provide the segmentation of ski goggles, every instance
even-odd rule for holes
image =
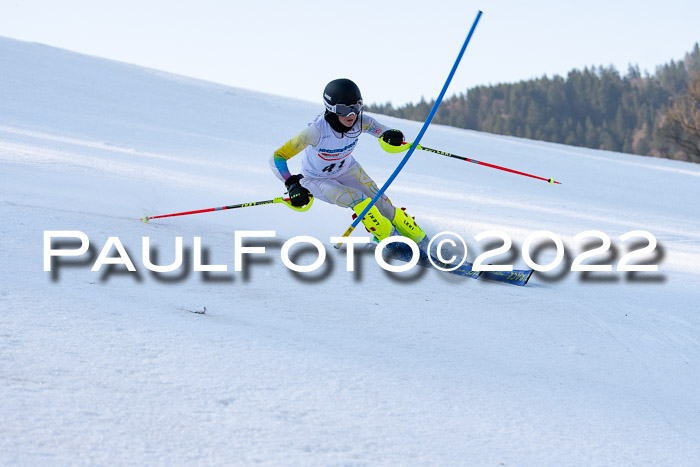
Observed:
[[[346,117],[352,114],[358,115],[362,111],[363,105],[360,100],[360,103],[350,105],[342,104],[330,105],[326,103],[326,107],[329,111],[338,115],[342,117]]]

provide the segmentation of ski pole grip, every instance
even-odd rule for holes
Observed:
[[[298,207],[292,205],[289,198],[278,197],[273,200],[274,203],[283,203],[291,209],[298,212],[304,212],[309,210],[313,204],[314,198],[310,194],[309,199],[309,203],[303,206]]]

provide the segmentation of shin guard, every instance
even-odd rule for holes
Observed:
[[[393,230],[392,223],[380,213],[376,205],[372,207],[361,221],[367,230],[379,241],[381,241],[390,236]],[[371,198],[367,198],[352,208],[356,212],[355,216],[359,216],[366,207],[371,201]]]

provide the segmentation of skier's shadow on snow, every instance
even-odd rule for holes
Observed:
[[[411,270],[404,272],[394,272],[383,270],[384,276],[389,280],[397,284],[410,284],[419,280],[431,269],[431,268],[415,266]],[[385,256],[384,258],[387,263],[392,264],[391,260]],[[373,253],[373,263],[378,266]],[[407,263],[397,262],[396,265],[404,265]]]

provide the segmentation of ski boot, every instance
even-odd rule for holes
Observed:
[[[380,242],[386,238],[393,235],[397,235],[397,231],[389,220],[380,213],[376,205],[375,204],[368,212],[361,221],[369,233],[373,235],[376,243]],[[371,199],[367,198],[352,208],[356,212],[353,215],[353,219],[357,218],[371,201]]]
[[[405,208],[396,208],[394,217],[392,223],[400,235],[409,238],[414,241],[422,252],[427,254],[428,252],[429,239],[424,230],[416,223],[415,218],[411,217],[405,212]]]

